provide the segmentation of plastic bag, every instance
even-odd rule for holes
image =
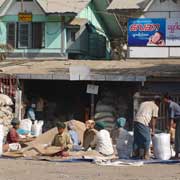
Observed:
[[[32,127],[32,131],[33,135],[37,137],[42,134],[42,129],[44,122],[45,121],[35,121]]]
[[[153,145],[155,158],[162,160],[169,160],[171,157],[171,153],[170,138],[170,134],[165,133],[161,133],[159,134],[155,134],[153,138]]]
[[[9,150],[7,150],[11,152],[21,150],[21,145],[18,143],[12,143],[10,144],[9,145]]]
[[[21,130],[22,129],[30,132],[32,127],[32,121],[29,119],[23,119],[22,121],[21,119],[20,126]]]

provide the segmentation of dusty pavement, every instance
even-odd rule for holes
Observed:
[[[141,167],[103,167],[88,163],[57,163],[37,161],[13,160],[8,160],[0,159],[0,180],[180,180],[180,165],[148,165]]]

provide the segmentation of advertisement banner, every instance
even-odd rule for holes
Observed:
[[[176,18],[170,18],[172,19],[167,19],[166,24],[166,46],[180,46],[180,19]]]
[[[128,22],[128,45],[131,46],[166,46],[166,20],[163,18],[130,18]]]

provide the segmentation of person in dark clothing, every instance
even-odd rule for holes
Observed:
[[[179,156],[180,152],[180,105],[170,99],[172,98],[167,94],[165,94],[164,97],[164,103],[168,105],[169,115],[169,127],[168,125],[169,131],[173,128],[175,128],[175,151],[176,153],[175,158],[180,158]]]

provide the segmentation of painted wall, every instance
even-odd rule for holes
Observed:
[[[45,47],[48,48],[61,48],[61,24],[56,22],[47,22],[45,25]]]
[[[180,47],[129,47],[128,52],[130,58],[175,58],[180,57]],[[148,12],[144,13],[142,16],[142,17],[151,18],[180,18],[180,1],[176,4],[169,0],[162,3],[161,4],[159,0],[155,0],[153,4],[149,7]]]
[[[5,23],[1,21],[0,22],[0,44],[6,44],[6,23]]]

